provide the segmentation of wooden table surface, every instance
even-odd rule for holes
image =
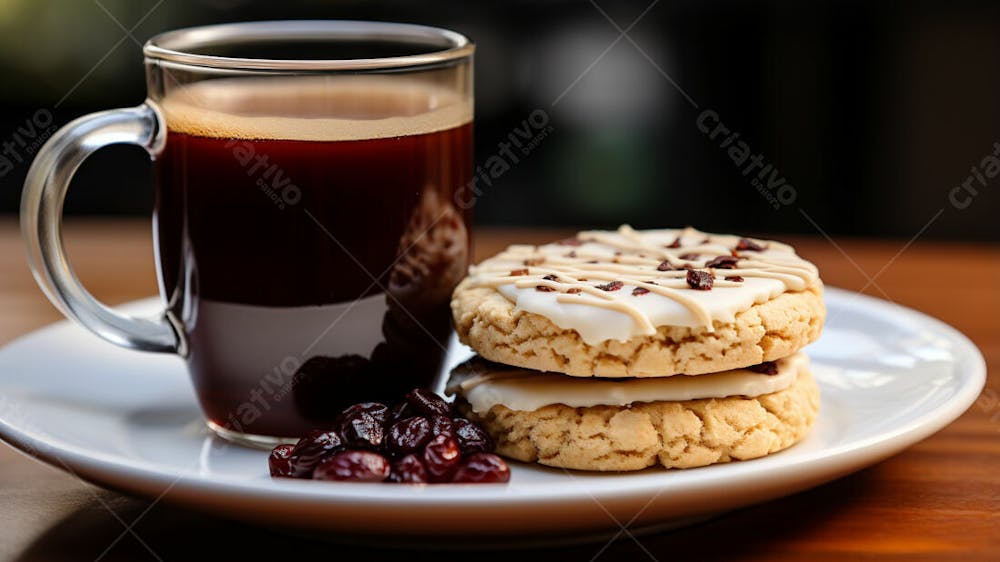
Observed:
[[[906,241],[836,240],[839,248],[820,237],[793,240],[804,256],[817,263],[827,284],[858,291],[881,271],[867,293],[921,310],[960,329],[978,345],[986,357],[991,373],[983,396],[963,417],[936,435],[881,464],[813,490],[732,513],[695,527],[638,538],[641,546],[626,537],[602,549],[603,543],[575,546],[556,556],[559,560],[642,560],[652,556],[660,560],[725,558],[751,560],[1000,560],[1000,246],[917,241],[894,259]],[[5,446],[0,446],[0,560],[155,560],[143,543],[164,560],[186,560],[208,549],[229,559],[349,559],[363,549],[314,542],[203,515],[141,498],[131,498],[83,483],[60,471],[34,461]],[[70,256],[82,280],[97,297],[112,304],[152,295],[156,290],[148,221],[106,220],[72,221],[65,230]],[[15,220],[0,218],[0,344],[62,318],[37,289],[27,269]],[[549,230],[480,230],[476,254],[483,257],[509,242],[544,241],[560,234]],[[477,560],[504,560],[511,556],[552,559],[553,551],[479,554]],[[367,551],[364,560],[398,559],[400,552]],[[124,527],[140,517],[129,534]]]

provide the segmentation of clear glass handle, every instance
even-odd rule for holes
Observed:
[[[39,151],[26,177],[21,204],[21,225],[31,268],[36,280],[49,299],[67,316],[106,340],[124,347],[148,351],[184,353],[183,339],[164,313],[153,319],[134,318],[115,311],[96,300],[81,284],[67,259],[62,239],[62,214],[66,192],[76,170],[89,155],[107,145],[123,143],[142,146],[153,156],[162,146],[165,134],[161,118],[151,105],[144,104],[137,107],[100,112],[79,118],[60,129]]]

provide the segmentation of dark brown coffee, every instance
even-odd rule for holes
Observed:
[[[161,287],[171,312],[186,333],[189,366],[200,402],[211,423],[236,432],[272,436],[296,436],[330,421],[345,404],[394,396],[418,386],[430,386],[439,376],[450,331],[448,299],[469,264],[470,213],[456,203],[455,192],[472,180],[472,127],[470,109],[429,86],[381,83],[360,79],[245,84],[209,81],[162,105],[169,129],[164,150],[157,159],[156,236]]]

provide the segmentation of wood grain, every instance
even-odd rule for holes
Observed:
[[[641,560],[716,559],[743,560],[1000,560],[1000,374],[1000,246],[918,241],[898,255],[905,241],[837,240],[837,247],[822,238],[791,239],[803,255],[818,264],[826,284],[857,290],[924,311],[962,330],[982,349],[991,372],[983,397],[964,416],[943,431],[884,463],[830,484],[780,500],[749,508],[683,530],[631,538],[625,534],[605,549],[601,542],[571,547],[556,555],[557,559]],[[232,559],[283,558],[294,543],[296,559],[343,557],[364,554],[366,560],[398,560],[404,553],[329,546],[158,504],[145,512],[150,500],[130,498],[85,484],[58,470],[38,464],[7,447],[0,447],[0,560],[80,560],[188,559],[213,553]],[[96,296],[113,305],[156,293],[149,222],[143,220],[72,221],[64,235],[79,276]],[[0,219],[0,344],[61,318],[58,312],[45,300],[29,275],[15,220]],[[525,229],[480,229],[476,247],[477,256],[487,256],[509,243],[542,241],[559,237],[566,232]],[[530,551],[517,554],[486,552],[476,555],[479,560],[508,560],[511,556],[553,559],[553,551]],[[141,516],[131,535],[123,526]]]

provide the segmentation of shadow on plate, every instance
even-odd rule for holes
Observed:
[[[176,427],[184,427],[194,424],[204,424],[204,420],[199,410],[193,405],[176,406],[149,406],[133,410],[126,417],[128,426],[137,426],[142,428],[149,427],[157,429]]]

